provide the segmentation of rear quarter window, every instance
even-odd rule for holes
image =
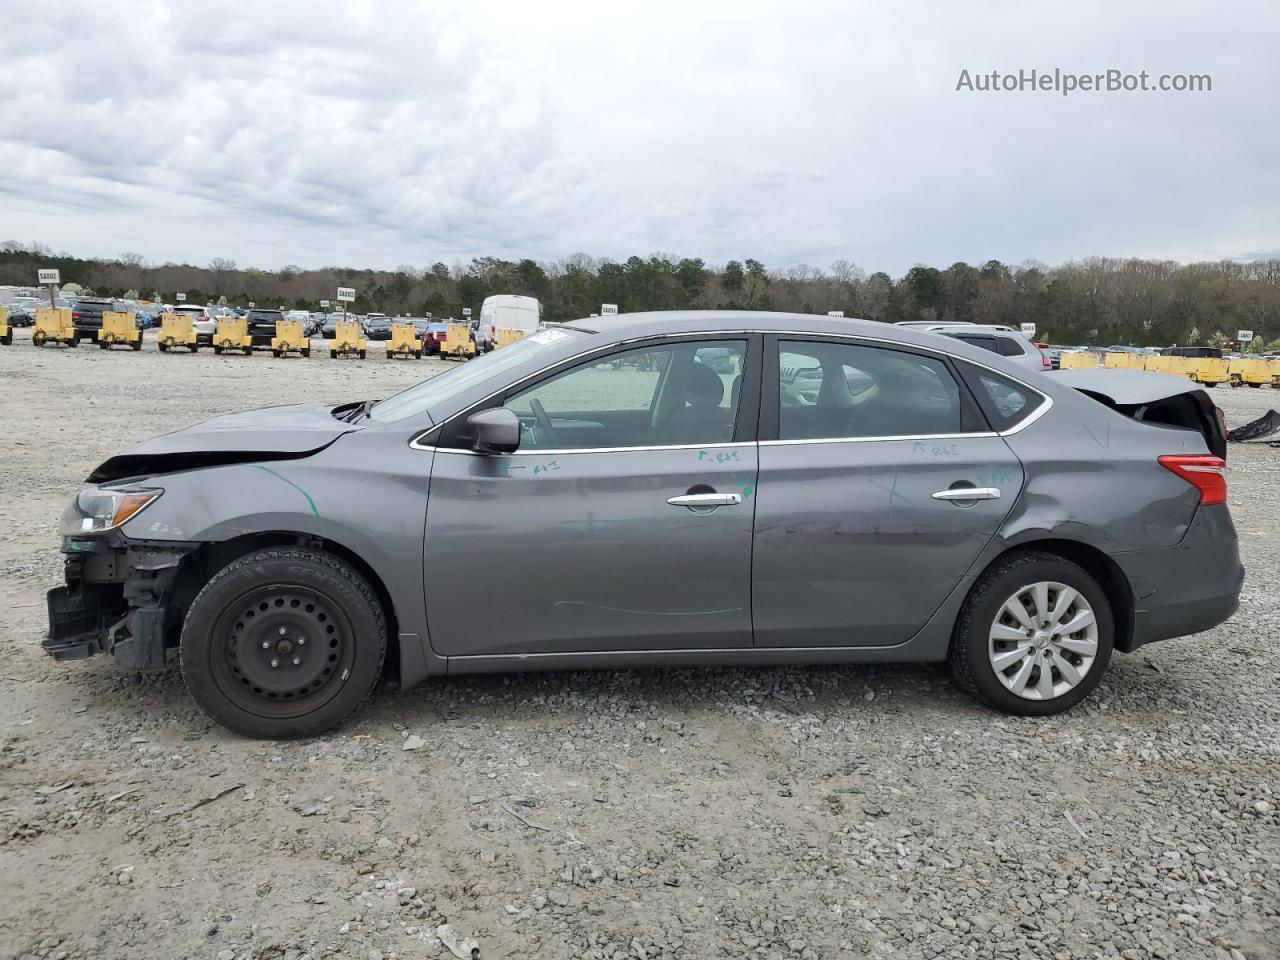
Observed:
[[[964,379],[977,400],[992,428],[998,432],[1010,430],[1023,423],[1048,402],[1046,395],[996,372],[965,362],[959,362],[958,366]]]

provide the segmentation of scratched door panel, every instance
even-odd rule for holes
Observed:
[[[757,465],[755,444],[635,451],[578,451],[548,455],[476,456],[442,452],[435,458],[429,498],[425,550],[428,628],[435,652],[450,656],[751,646],[750,577],[752,523]],[[741,495],[742,503],[698,512],[665,502],[698,486]]]
[[[753,602],[756,646],[882,646],[904,643],[930,618],[998,529],[1021,490],[1023,471],[1005,441],[997,437],[968,437],[957,439],[761,444],[754,545]],[[935,500],[931,495],[958,483],[1000,488],[1000,499],[958,503]]]

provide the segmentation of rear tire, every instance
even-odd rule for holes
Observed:
[[[282,739],[317,735],[339,724],[368,697],[381,672],[387,640],[384,613],[369,583],[345,562],[321,551],[283,546],[259,551],[229,563],[204,586],[187,611],[180,642],[180,660],[184,680],[194,700],[212,719],[238,733],[253,738]]]
[[[142,347],[142,338],[140,334],[138,339],[134,341],[131,345],[132,350],[136,351],[140,351]]]
[[[366,359],[366,350],[362,349],[358,351],[358,355],[359,359]]]
[[[1101,680],[1113,650],[1114,623],[1109,601],[1096,580],[1082,568],[1053,554],[1023,550],[1000,559],[980,577],[969,593],[954,627],[948,660],[957,683],[975,697],[1007,713],[1042,717],[1067,711],[1089,695]],[[1078,625],[1077,629],[1059,634],[1058,627]]]
[[[223,347],[216,345],[214,345],[213,349],[215,354],[220,355],[223,353]]]

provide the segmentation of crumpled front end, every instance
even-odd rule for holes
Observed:
[[[182,560],[198,545],[133,541],[118,533],[107,537],[63,540],[65,585],[47,592],[49,631],[41,646],[57,660],[79,659],[101,653],[111,653],[121,669],[140,671],[162,669],[166,663],[166,650],[174,645],[181,628],[182,611],[166,606]]]

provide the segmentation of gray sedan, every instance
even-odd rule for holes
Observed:
[[[67,584],[50,591],[48,653],[62,660],[109,652],[125,670],[160,669],[176,657],[195,701],[222,725],[254,737],[317,735],[354,712],[390,662],[405,688],[441,674],[521,670],[754,664],[948,661],[959,684],[994,708],[1039,716],[1072,708],[1097,685],[1113,652],[1214,627],[1235,611],[1243,575],[1226,501],[1225,444],[1219,416],[1202,389],[1183,379],[1134,371],[1029,372],[982,348],[908,328],[813,316],[709,311],[596,318],[545,329],[382,401],[290,405],[220,418],[148,441],[99,465],[61,522]]]

